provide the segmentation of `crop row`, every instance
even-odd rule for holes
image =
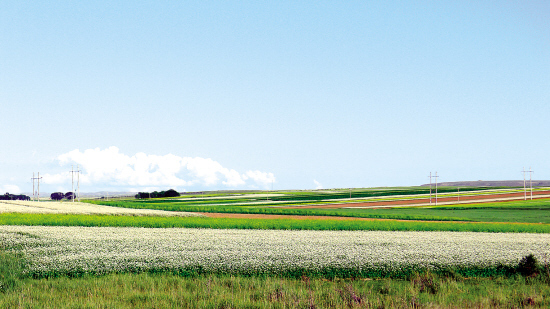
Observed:
[[[445,231],[468,232],[515,233],[550,233],[550,224],[526,223],[484,223],[403,221],[389,220],[345,220],[323,219],[258,219],[224,218],[178,217],[158,217],[91,215],[57,214],[34,214],[2,213],[0,217],[0,225],[56,226],[116,227],[180,228],[242,229],[300,230],[311,230],[382,231]]]
[[[400,276],[427,269],[435,271],[451,269],[469,275],[492,275],[512,269],[525,255],[533,254],[542,262],[550,255],[550,235],[543,234],[465,233],[457,232],[307,231],[179,229],[68,227],[20,226],[0,226],[0,242],[7,252],[22,253],[26,259],[26,274],[35,277],[132,272],[172,272],[182,274],[203,273],[298,276],[306,274],[312,276],[375,277]]]
[[[90,201],[90,203],[106,205],[116,207],[139,209],[145,209],[186,212],[190,213],[194,212],[217,213],[231,213],[254,214],[298,215],[307,216],[331,216],[354,217],[366,218],[389,219],[416,220],[449,221],[470,221],[468,218],[421,215],[380,214],[372,213],[363,213],[349,212],[334,210],[312,209],[295,209],[251,207],[225,206],[188,206],[177,203],[166,202],[164,203],[152,203],[125,201]]]

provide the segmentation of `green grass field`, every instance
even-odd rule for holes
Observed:
[[[327,280],[304,278],[298,279],[267,277],[206,276],[187,278],[166,274],[155,275],[147,274],[114,274],[100,277],[38,279],[23,279],[17,288],[0,295],[0,307],[5,308],[417,308],[523,308],[527,307],[546,308],[550,306],[550,286],[542,279],[527,280],[521,277],[504,278],[500,277],[492,280],[442,277],[431,274],[421,274],[408,279],[356,280],[345,279]]]
[[[230,229],[267,229],[290,230],[371,230],[394,231],[444,231],[514,233],[550,233],[550,224],[514,223],[438,222],[419,221],[375,220],[347,220],[315,219],[310,220],[292,219],[254,219],[220,218],[170,217],[91,215],[57,214],[32,214],[6,213],[0,215],[0,225],[27,225],[64,226],[90,226],[171,228],[172,227],[201,228]]]
[[[365,215],[403,216],[418,217],[426,216],[435,218],[439,217],[448,218],[461,218],[466,221],[489,222],[514,222],[537,223],[550,223],[550,199],[545,199],[541,200],[534,200],[506,202],[473,204],[449,206],[427,207],[404,207],[392,208],[370,209],[342,209],[338,211],[350,214]]]

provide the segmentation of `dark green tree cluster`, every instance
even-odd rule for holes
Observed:
[[[58,201],[63,199],[72,200],[74,193],[72,192],[68,192],[64,194],[65,193],[59,192],[55,192],[51,194],[50,197],[52,200],[56,200]]]
[[[171,197],[178,197],[181,195],[177,191],[173,189],[168,189],[170,190],[163,191],[157,192],[159,191],[147,192],[140,192],[134,196],[137,199],[158,198]]]
[[[3,194],[5,195],[0,195],[0,200],[23,200],[25,201],[30,200],[30,197],[26,195],[16,195],[8,193]]]

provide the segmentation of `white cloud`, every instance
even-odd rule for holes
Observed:
[[[4,186],[0,186],[0,195],[2,195],[5,193],[15,194],[19,194],[21,193],[21,189],[16,185],[2,185]]]
[[[88,149],[83,152],[77,149],[61,155],[57,158],[61,166],[74,165],[75,171],[78,165],[81,171],[80,178],[81,186],[86,185],[90,187],[116,187],[134,191],[146,188],[175,188],[181,190],[185,187],[196,186],[219,186],[232,188],[241,187],[267,187],[275,178],[272,173],[257,171],[248,171],[242,174],[235,170],[224,167],[219,163],[209,158],[191,157],[181,157],[171,154],[160,156],[140,153],[130,156],[121,153],[117,147],[110,147],[103,150],[99,148]],[[50,184],[71,183],[71,174],[67,172],[52,175],[48,174],[44,175],[44,183]]]
[[[316,180],[313,180],[314,184],[316,185],[315,189],[323,189],[323,185]]]
[[[275,178],[273,174],[272,173],[262,172],[257,170],[255,171],[249,171],[245,173],[245,179],[251,179],[253,180],[260,185],[264,187],[267,187],[274,182],[275,182]]]

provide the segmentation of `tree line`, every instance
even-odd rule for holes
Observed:
[[[51,200],[55,200],[58,201],[63,199],[72,200],[74,196],[76,199],[76,195],[72,192],[63,193],[61,192],[55,192],[50,195]]]
[[[178,197],[181,195],[177,191],[173,189],[168,189],[170,190],[163,191],[157,192],[159,191],[147,192],[138,192],[135,196],[136,199],[156,198],[171,197]]]
[[[8,193],[3,194],[5,195],[0,195],[0,200],[22,200],[27,201],[31,199],[29,196],[25,195],[16,195]]]

